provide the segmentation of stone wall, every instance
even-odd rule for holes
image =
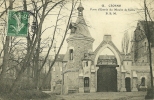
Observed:
[[[77,72],[68,72],[64,74],[64,79],[63,90],[63,94],[68,94],[68,90],[74,90],[72,89],[76,90],[77,93],[79,89],[79,73]]]
[[[84,54],[88,52],[90,50],[92,50],[92,42],[83,40],[72,40],[74,41],[69,41],[68,44],[68,49],[66,55],[67,55],[68,63],[67,61],[67,66],[68,70],[70,68],[80,68],[81,66],[82,60],[84,56]],[[73,61],[69,60],[69,49],[72,48],[73,48],[73,60],[71,60]]]
[[[67,86],[67,90],[65,87],[65,94],[67,93],[69,89],[74,89],[78,91],[79,89],[79,70],[81,69],[82,65],[82,59],[84,58],[84,54],[87,53],[92,50],[92,41],[84,40],[85,39],[77,40],[79,39],[75,39],[73,40],[69,40],[68,43],[68,48],[66,53],[65,60],[67,57],[67,62],[66,66],[65,73],[66,74],[64,78],[64,84],[66,88]],[[73,49],[73,60],[70,60],[69,56],[70,54],[69,50],[72,49]],[[66,76],[67,74],[67,78]]]
[[[53,92],[55,88],[56,84],[56,82],[61,80],[62,82],[62,62],[55,62],[54,66],[52,67],[51,76],[51,91]]]

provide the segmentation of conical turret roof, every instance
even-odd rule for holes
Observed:
[[[75,26],[76,28],[76,29],[75,33],[71,33],[69,38],[68,39],[72,38],[76,38],[74,37],[79,38],[80,37],[81,39],[81,36],[84,40],[84,38],[87,39],[87,38],[92,40],[93,41],[95,40],[91,37],[90,32],[87,25],[83,16],[83,11],[84,9],[81,3],[80,2],[78,9],[77,7],[78,11],[78,15]]]

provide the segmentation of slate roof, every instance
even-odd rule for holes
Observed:
[[[113,55],[99,55],[99,58],[97,59],[114,59],[117,58]]]
[[[91,37],[88,27],[83,17],[84,16],[78,16],[78,17],[76,21],[77,27],[76,34],[81,34],[88,37]]]
[[[154,47],[154,22],[150,21],[148,21],[149,30],[151,34],[150,34],[152,46]],[[146,22],[144,21],[139,21],[138,23],[140,24],[141,30],[142,28],[146,36],[147,35],[146,31],[147,33]]]
[[[87,25],[83,16],[78,15],[77,19],[75,24],[70,23],[72,24],[70,25],[75,25],[73,26],[77,28],[76,29],[75,33],[71,33],[68,39],[67,40],[71,38],[88,38],[94,41],[95,40],[91,37],[90,32]],[[78,9],[81,5],[82,8],[82,4],[80,2]]]

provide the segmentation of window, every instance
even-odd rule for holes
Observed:
[[[76,27],[72,27],[71,32],[71,33],[75,33],[76,29]]]
[[[88,68],[88,61],[86,61],[86,65]]]
[[[73,49],[70,49],[69,53],[70,55],[70,60],[73,60]]]
[[[147,45],[145,41],[145,52],[147,49]]]
[[[145,77],[142,77],[141,80],[141,86],[145,86]]]
[[[88,67],[88,61],[85,61],[84,63],[84,67]]]
[[[89,77],[85,77],[84,80],[84,87],[89,87]]]

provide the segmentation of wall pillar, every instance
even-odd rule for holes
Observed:
[[[84,93],[84,81],[83,76],[79,76],[79,93]]]
[[[121,75],[121,87],[120,91],[123,92],[127,91],[126,90],[125,85],[125,72],[122,72]]]
[[[121,65],[118,66],[120,67],[116,67],[117,73],[117,91],[120,91],[121,85],[121,76],[120,78],[121,74],[121,70],[120,72]]]
[[[95,72],[92,72],[91,74],[90,87],[90,92],[96,92],[95,83],[96,85],[95,80]]]
[[[99,68],[100,67],[95,67],[95,91],[97,91],[97,72]]]

